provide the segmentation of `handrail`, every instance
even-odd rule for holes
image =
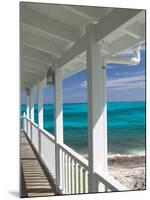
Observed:
[[[110,190],[115,191],[127,191],[128,189],[123,185],[116,180],[111,176],[106,173],[98,171],[97,170],[94,174],[95,178],[108,187]]]
[[[39,128],[38,126],[39,125],[34,122],[30,120],[32,119],[27,118],[26,116],[22,116],[22,118],[25,118],[27,120],[33,125],[41,131],[42,133],[53,141],[55,142],[55,136],[54,136],[50,133],[44,129],[43,128]]]
[[[50,133],[44,129],[43,128],[39,128],[39,129],[45,136],[49,138],[54,142],[55,142],[55,136],[54,136]]]
[[[87,170],[89,170],[88,165],[88,160],[87,160],[79,154],[69,147],[63,143],[64,144],[58,144],[60,148],[61,148],[65,151],[72,157],[82,166]]]
[[[124,191],[128,190],[127,188],[112,177],[106,173],[96,170],[94,174],[95,179],[97,186],[100,183],[104,184],[106,188],[107,188],[112,191]],[[76,168],[78,164],[86,171],[89,172],[88,160],[86,159],[78,153],[65,144],[63,143],[59,144],[57,144],[59,149],[63,151],[70,156],[72,160],[74,160],[77,165],[76,164]],[[43,134],[55,144],[55,136],[54,136],[44,129],[43,128],[39,128],[37,124],[30,119],[25,116],[21,117],[25,119],[28,121],[33,125],[39,130],[41,134]],[[68,170],[70,170],[69,167]],[[73,170],[75,170],[74,168]]]
[[[24,118],[28,121],[32,123],[34,126],[38,128],[38,124],[33,121],[30,120],[32,119],[30,119],[25,116],[21,117]]]

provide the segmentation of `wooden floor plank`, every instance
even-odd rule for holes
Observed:
[[[46,175],[32,147],[24,133],[22,131],[21,136],[21,143],[20,141],[21,149],[20,148],[21,156],[21,197],[34,197],[51,196],[56,195],[55,189],[53,185],[49,180],[49,179]]]

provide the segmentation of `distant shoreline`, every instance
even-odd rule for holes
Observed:
[[[125,103],[138,102],[142,102],[146,103],[146,100],[142,100],[144,101],[109,101],[106,103]],[[89,102],[71,102],[67,103],[63,103],[63,105],[66,104],[86,104]],[[54,105],[54,103],[44,103],[44,105]],[[22,104],[20,105],[22,106],[27,105],[24,103]],[[35,105],[37,104],[36,102]]]

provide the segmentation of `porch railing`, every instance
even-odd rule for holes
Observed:
[[[56,184],[56,168],[59,164],[60,174],[60,183],[58,187],[60,193],[67,194],[71,194],[88,193],[89,191],[88,187],[89,173],[88,161],[83,157],[65,144],[58,144],[59,154],[59,158],[60,158],[58,163],[55,162],[55,137],[44,129],[39,128],[37,124],[29,119],[24,115],[23,118],[23,129],[25,133],[29,139],[49,171],[53,179]],[[126,190],[128,189],[106,173],[98,172],[98,171],[94,173],[94,177],[96,188],[96,192],[100,192],[119,191]],[[102,185],[103,185],[104,190],[100,190]]]

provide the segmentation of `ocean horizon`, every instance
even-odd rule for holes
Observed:
[[[145,155],[145,117],[146,113],[145,108],[145,101],[136,101],[134,102],[107,102],[107,115],[108,121],[107,119],[108,142],[108,156],[121,155],[132,156]],[[88,104],[83,102],[84,103],[63,103],[63,112],[64,134],[64,143],[72,148],[76,151],[81,154],[88,155]],[[55,135],[54,130],[54,104],[44,104],[43,108],[44,122],[44,128],[51,134]],[[38,105],[36,104],[34,105],[35,111],[34,119],[35,123],[38,123]],[[22,103],[21,108],[21,116],[26,110],[26,105]]]

